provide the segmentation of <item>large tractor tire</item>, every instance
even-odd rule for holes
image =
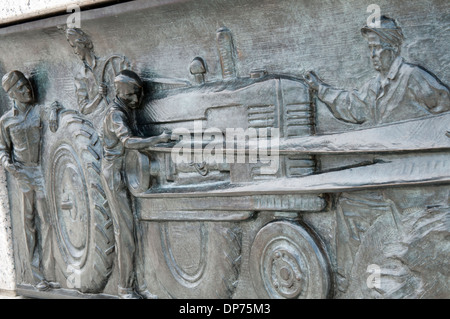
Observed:
[[[65,110],[60,113],[59,128],[50,138],[48,155],[46,163],[46,176],[50,213],[54,230],[54,254],[57,273],[63,278],[58,278],[63,287],[75,289],[85,293],[97,293],[102,292],[111,274],[114,260],[114,231],[107,201],[102,186],[100,175],[101,152],[102,148],[100,140],[92,125],[76,112],[71,110]]]

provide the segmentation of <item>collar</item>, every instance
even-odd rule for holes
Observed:
[[[391,65],[391,66],[387,75],[385,78],[382,78],[381,73],[377,76],[378,82],[382,89],[390,83],[390,81],[394,80],[397,76],[399,72],[400,68],[403,63],[403,58],[399,56],[398,56]]]
[[[134,118],[133,115],[134,114],[133,110],[127,107],[124,103],[124,102],[119,99],[120,98],[115,97],[114,102],[115,106],[118,107],[121,111],[125,113],[128,118]]]
[[[392,64],[388,73],[387,78],[391,80],[395,79],[397,75],[399,72],[400,67],[403,63],[403,58],[400,56],[398,56],[394,61]]]
[[[16,102],[14,100],[13,111],[13,116],[16,117],[22,114],[26,117],[33,107],[34,106],[29,106],[26,111],[21,111],[17,106]]]
[[[128,116],[130,116],[132,112],[131,112],[132,110],[126,106],[124,102],[118,98],[116,97],[115,96],[114,103],[114,104]]]

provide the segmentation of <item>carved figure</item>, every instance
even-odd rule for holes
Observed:
[[[371,60],[374,68],[378,74],[370,80],[358,91],[349,91],[336,89],[323,82],[314,72],[309,72],[305,77],[306,82],[317,91],[318,98],[326,104],[335,117],[343,121],[371,126],[386,123],[417,118],[450,110],[450,95],[449,88],[430,72],[419,66],[405,62],[400,55],[401,46],[404,38],[401,29],[393,19],[382,16],[380,28],[365,26],[360,30],[368,42]],[[347,193],[342,193],[338,199],[337,212],[337,229],[338,289],[344,293],[348,288],[351,270],[353,265],[364,234],[380,216],[387,214],[393,216],[395,221],[399,210],[408,211],[409,207],[399,207],[393,198],[400,198],[401,191],[392,190],[386,191],[377,190],[372,192],[367,191]],[[420,208],[426,213],[425,204],[421,203]]]
[[[2,77],[2,86],[14,102],[14,107],[0,118],[0,157],[3,167],[17,180],[18,186],[21,191],[21,213],[24,219],[26,243],[33,275],[37,283],[36,288],[42,291],[52,288],[57,288],[61,287],[55,280],[52,246],[52,227],[49,219],[43,175],[40,162],[40,153],[42,122],[43,115],[41,106],[35,104],[33,90],[29,81],[20,71],[11,71]],[[54,115],[60,106],[55,102],[51,107],[53,111],[52,120],[57,119]],[[53,121],[51,130],[56,130],[56,126]],[[40,222],[36,224],[36,211]]]
[[[66,36],[69,43],[73,49],[75,54],[80,58],[83,63],[75,78],[75,88],[80,112],[84,114],[90,114],[96,110],[107,94],[107,86],[103,83],[98,83],[98,75],[100,72],[102,61],[100,58],[95,55],[93,43],[89,36],[80,29],[75,28],[71,28],[66,30]]]
[[[449,88],[430,72],[419,66],[405,62],[400,55],[403,38],[402,30],[393,19],[382,16],[380,28],[366,26],[361,29],[362,34],[368,40],[370,55],[374,68],[379,74],[370,80],[358,91],[349,91],[336,89],[321,81],[314,72],[309,72],[305,77],[306,82],[317,91],[319,99],[326,104],[335,117],[347,122],[372,125],[420,117],[450,110],[450,95]]]
[[[23,202],[27,240],[14,241],[18,294],[35,297],[42,295],[31,287],[25,251],[30,250],[30,261],[40,289],[56,288],[52,268],[64,289],[44,294],[94,298],[224,298],[261,298],[400,297],[448,297],[450,222],[448,140],[445,136],[450,113],[431,116],[449,110],[449,88],[429,71],[406,62],[399,56],[404,34],[393,19],[381,17],[381,28],[363,27],[362,32],[367,39],[377,76],[357,91],[336,90],[310,71],[304,78],[269,73],[263,68],[251,69],[249,78],[238,76],[244,51],[236,50],[230,29],[223,27],[216,34],[222,79],[207,81],[208,68],[204,58],[195,57],[188,67],[194,83],[172,78],[150,78],[147,84],[134,72],[124,70],[126,59],[118,54],[103,58],[95,57],[92,40],[80,29],[67,29],[67,39],[83,63],[75,84],[80,112],[52,105],[48,126],[55,134],[39,135],[42,119],[40,107],[29,101],[31,86],[16,87],[14,77],[4,80],[5,88],[17,102],[9,118],[0,120],[0,160],[16,178],[10,190],[13,208],[20,207],[21,201],[13,195],[19,190],[29,196]],[[338,119],[370,128],[316,136],[317,118],[315,92]],[[183,154],[194,154],[193,161],[176,161],[177,154],[167,144],[156,145],[171,140],[168,132],[157,136],[165,128],[183,131]],[[154,74],[147,66],[148,54],[141,54],[148,43],[131,41],[143,75]],[[64,68],[39,69],[39,64],[35,70],[53,81],[65,77]],[[12,211],[13,231],[21,236],[22,217]],[[109,14],[98,21],[100,31],[108,28],[117,17]],[[38,84],[52,96],[61,85]],[[156,93],[143,104],[144,85]],[[258,145],[255,161],[251,160],[253,136]],[[235,162],[241,153],[248,154],[248,163]],[[52,40],[52,30],[34,33]],[[130,28],[143,19],[130,20],[128,12],[123,22],[130,21]],[[272,163],[270,173],[263,170],[266,159]],[[382,284],[370,286],[372,280],[382,277]],[[243,132],[245,144],[239,145],[239,130]],[[48,207],[51,224],[45,222]],[[160,56],[160,66],[169,60]],[[127,33],[117,29],[117,37]],[[405,122],[370,127],[396,121]],[[167,39],[161,36],[161,47]]]
[[[118,293],[120,297],[126,299],[139,298],[139,294],[147,298],[155,298],[144,288],[138,288],[138,294],[135,290],[135,270],[137,247],[135,240],[135,230],[134,219],[129,196],[124,178],[124,159],[126,149],[141,150],[170,140],[170,135],[165,132],[159,136],[144,138],[134,136],[131,127],[134,116],[134,111],[139,108],[143,97],[143,83],[137,74],[131,71],[126,70],[119,73],[115,80],[116,97],[109,107],[103,122],[103,146],[102,179],[111,211],[115,231],[116,249],[118,257],[119,283]]]

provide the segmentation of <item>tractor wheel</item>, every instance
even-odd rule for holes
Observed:
[[[114,233],[108,205],[102,186],[100,177],[101,143],[96,132],[91,124],[75,111],[66,110],[61,112],[59,129],[51,136],[49,144],[49,154],[46,164],[46,178],[51,218],[55,234],[54,238],[55,242],[54,254],[57,272],[63,274],[62,283],[63,287],[77,289],[82,292],[97,293],[102,292],[110,276],[114,259]]]
[[[275,221],[264,226],[257,234],[251,248],[250,257],[250,269],[252,281],[256,292],[260,298],[291,299],[319,299],[328,297],[331,284],[328,261],[320,243],[311,231],[298,224],[285,221]]]

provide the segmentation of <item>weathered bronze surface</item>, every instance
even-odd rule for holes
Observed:
[[[318,5],[308,1],[134,1],[82,12],[80,29],[65,25],[67,16],[55,17],[0,29],[0,56],[3,79],[0,160],[7,173],[13,229],[17,293],[30,297],[111,298],[449,298],[450,162],[449,22],[450,9],[445,0],[411,4],[379,2],[382,14],[370,21],[365,2],[326,1]],[[424,8],[432,8],[433,14],[424,16]]]

